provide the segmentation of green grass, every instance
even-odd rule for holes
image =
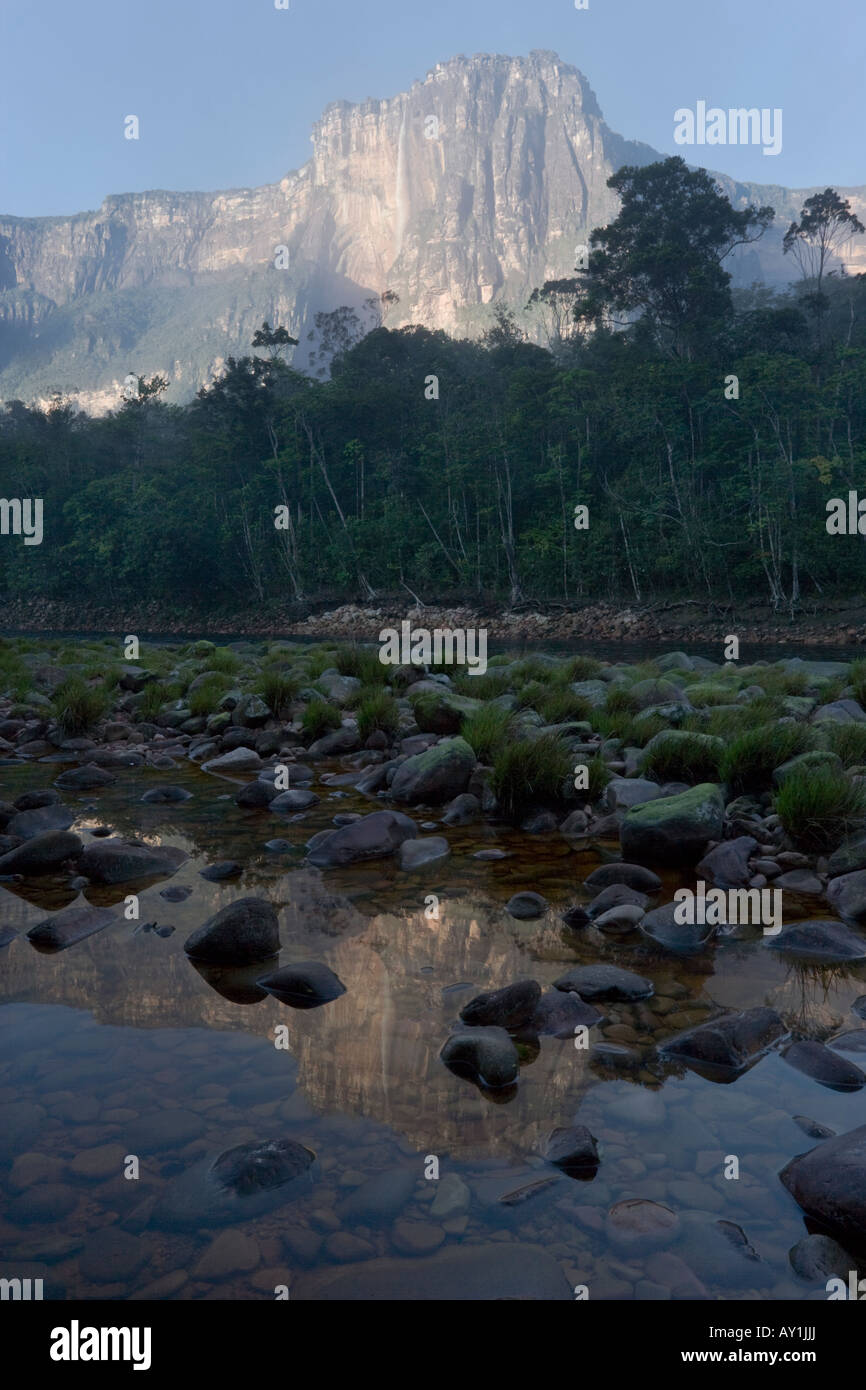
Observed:
[[[816,739],[810,728],[794,723],[764,724],[747,731],[734,739],[727,747],[721,761],[720,774],[734,795],[752,792],[761,792],[771,787],[773,771],[791,758],[815,748]]]
[[[629,689],[614,686],[608,689],[604,710],[610,715],[633,715],[638,712],[639,702]]]
[[[170,683],[159,681],[152,681],[145,685],[135,711],[137,719],[144,721],[150,721],[156,718],[162,711],[164,706],[180,697],[181,691],[179,683]]]
[[[66,737],[77,737],[85,734],[104,717],[110,707],[108,692],[102,687],[88,684],[79,676],[72,676],[55,689],[52,704],[55,717]]]
[[[536,739],[510,742],[501,747],[494,756],[492,784],[502,814],[509,820],[518,821],[536,806],[561,806],[565,785],[573,776],[574,758],[562,741],[554,735],[544,734]]]
[[[853,696],[862,707],[866,710],[866,659],[860,659],[852,663],[849,672],[849,683],[853,690]]]
[[[374,731],[381,731],[391,738],[398,732],[400,711],[393,696],[379,688],[362,687],[360,700],[357,709],[357,720],[360,737],[365,741]]]
[[[301,687],[300,679],[293,673],[273,667],[266,667],[261,673],[255,685],[255,692],[260,696],[271,712],[277,717],[291,705]]]
[[[550,691],[540,700],[536,707],[547,724],[556,724],[571,721],[583,721],[588,720],[592,707],[589,701],[566,688]]]
[[[361,646],[357,644],[346,644],[337,648],[334,664],[341,675],[356,678],[366,685],[383,685],[386,681],[388,669],[380,660],[378,648]]]
[[[192,716],[196,717],[207,716],[215,711],[220,700],[233,685],[228,674],[217,672],[208,675],[196,689],[187,698],[187,703]]]
[[[839,757],[846,768],[866,763],[866,724],[856,723],[842,723],[827,720],[822,725],[823,740],[827,747]]]
[[[563,668],[566,683],[577,682],[593,679],[598,677],[602,669],[602,664],[594,658],[583,656],[578,656],[567,660]]]
[[[241,658],[229,649],[224,647],[217,647],[201,664],[201,673],[208,672],[218,672],[228,675],[234,675],[240,670],[242,665]]]
[[[739,673],[742,686],[756,685],[761,687],[768,696],[774,696],[781,699],[787,696],[799,696],[805,693],[808,683],[805,673],[798,671],[786,671],[780,667],[772,666],[753,666],[741,668]]]
[[[588,759],[583,764],[588,770],[588,785],[586,789],[578,789],[578,794],[591,804],[597,801],[613,776],[604,759],[597,755]]]
[[[709,744],[705,737],[685,732],[680,736],[662,739],[644,754],[641,764],[642,775],[661,784],[667,782],[686,782],[693,785],[705,782],[717,782],[720,776],[720,764],[723,748]]]
[[[455,692],[461,695],[484,700],[490,700],[508,692],[510,683],[507,675],[501,672],[487,670],[483,675],[474,676],[467,674],[460,674],[454,680],[453,685]]]
[[[784,713],[781,701],[775,697],[760,697],[753,701],[740,704],[711,707],[701,714],[688,716],[682,726],[686,731],[707,733],[729,741],[749,731],[764,727],[775,719],[781,718]]]
[[[688,685],[688,697],[691,703],[699,708],[717,706],[729,706],[735,700],[736,690],[733,686],[719,682],[701,681]]]
[[[801,850],[818,853],[830,852],[856,831],[861,829],[866,821],[866,789],[830,768],[815,767],[792,772],[775,796],[775,811],[792,842]]]
[[[308,736],[311,741],[315,741],[329,731],[337,729],[341,726],[341,716],[339,711],[324,700],[317,699],[310,702],[307,706],[302,717],[302,725],[304,733]]]
[[[502,708],[488,704],[477,711],[465,717],[461,726],[461,735],[472,748],[481,764],[491,764],[500,750],[506,746],[511,736],[512,714]]]
[[[316,647],[311,648],[305,655],[304,660],[311,682],[319,678],[324,671],[336,666],[337,647]]]

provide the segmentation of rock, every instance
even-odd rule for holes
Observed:
[[[557,817],[551,811],[539,810],[532,813],[523,820],[520,827],[524,833],[536,835],[552,833],[558,829]]]
[[[314,759],[332,757],[357,751],[361,746],[361,739],[356,725],[344,725],[340,728],[332,731],[313,742],[307,750],[307,756]]]
[[[448,842],[444,837],[428,836],[423,838],[405,840],[399,847],[397,854],[398,866],[405,871],[417,870],[449,856],[450,850]]]
[[[443,824],[451,826],[463,826],[474,822],[481,816],[481,804],[477,797],[469,793],[465,792],[454,798],[446,807],[442,819]]]
[[[67,830],[76,818],[74,813],[61,804],[48,804],[43,807],[22,811],[11,818],[6,827],[6,833],[22,840],[27,840],[51,830]]]
[[[694,953],[702,950],[707,942],[715,935],[717,928],[713,925],[697,922],[693,924],[678,922],[675,916],[678,904],[669,902],[645,914],[639,924],[639,929],[642,934],[666,950],[680,954]]]
[[[256,695],[248,693],[241,696],[231,712],[231,726],[246,729],[260,728],[270,717],[270,711],[262,699]]]
[[[678,1244],[679,1252],[696,1275],[706,1282],[738,1290],[744,1286],[752,1288],[765,1288],[776,1280],[774,1273],[760,1258],[740,1226],[733,1222],[715,1219],[705,1213],[699,1211],[685,1213],[682,1218],[682,1236]]]
[[[161,1229],[178,1230],[196,1230],[202,1227],[248,1222],[309,1191],[315,1154],[291,1139],[245,1142],[228,1149],[216,1157],[202,1159],[173,1181],[154,1209],[151,1224]]]
[[[148,1253],[139,1237],[113,1226],[98,1231],[88,1237],[79,1258],[79,1273],[85,1279],[93,1283],[106,1284],[129,1281],[146,1263]]]
[[[861,836],[844,842],[830,857],[828,863],[828,870],[831,876],[842,876],[860,869],[866,869],[866,836]]]
[[[737,1075],[751,1067],[778,1041],[786,1035],[786,1028],[780,1016],[771,1008],[758,1007],[733,1013],[685,1031],[666,1041],[660,1048],[660,1053],[682,1061],[695,1069],[706,1068],[711,1072],[730,1073]]]
[[[416,1178],[415,1173],[406,1166],[383,1171],[364,1183],[338,1204],[337,1215],[348,1224],[374,1227],[390,1224],[399,1214],[414,1194]]]
[[[193,1277],[210,1281],[222,1279],[232,1274],[251,1271],[257,1268],[261,1259],[260,1249],[254,1237],[238,1230],[225,1230],[216,1236],[201,1256],[193,1270]]]
[[[55,786],[65,790],[94,790],[116,783],[116,778],[112,773],[93,764],[88,764],[81,767],[67,770],[55,779]]]
[[[346,992],[345,987],[333,971],[324,963],[313,961],[302,961],[283,967],[256,980],[258,986],[281,1001],[301,1009],[313,1008],[334,1000]]]
[[[500,1027],[486,1027],[474,1029],[464,1029],[451,1035],[441,1049],[440,1058],[455,1074],[469,1077],[485,1088],[498,1089],[512,1085],[517,1079],[519,1071],[519,1062],[517,1050],[507,1032]]]
[[[331,668],[324,671],[318,679],[317,685],[332,703],[342,706],[347,704],[361,687],[361,681],[355,677],[341,675],[337,668]]]
[[[140,800],[144,803],[153,804],[165,803],[170,804],[180,803],[192,799],[192,793],[177,785],[170,784],[165,786],[152,788],[143,794]]]
[[[835,1050],[854,1052],[866,1052],[866,1028],[848,1031],[832,1039],[829,1045]]]
[[[255,750],[242,746],[202,763],[202,769],[207,772],[214,772],[227,775],[259,769],[261,765],[261,759]]]
[[[114,884],[147,878],[171,876],[188,857],[184,850],[170,845],[151,846],[143,843],[119,838],[108,838],[87,845],[80,857],[78,867],[92,882]]]
[[[511,916],[519,920],[527,920],[540,917],[545,913],[549,905],[547,900],[541,895],[531,890],[514,894],[505,905],[505,911]]]
[[[589,818],[584,811],[577,809],[569,814],[559,827],[560,833],[564,836],[581,837],[586,833],[589,823]]]
[[[851,922],[860,923],[866,922],[866,870],[859,870],[832,878],[827,885],[826,894],[828,900],[840,916]]]
[[[673,1241],[679,1231],[679,1219],[671,1209],[656,1202],[636,1198],[617,1202],[608,1212],[606,1227],[608,1236],[613,1246],[621,1251],[631,1253],[641,1253],[665,1247]]]
[[[518,1030],[532,1019],[541,996],[541,988],[535,980],[524,979],[497,990],[479,995],[466,1004],[460,1013],[461,1020],[469,1026],[496,1026],[509,1030]]]
[[[758,847],[757,841],[752,836],[740,836],[732,840],[723,841],[697,864],[695,873],[701,878],[710,881],[716,886],[722,888],[747,887],[751,876],[748,860]]]
[[[430,1208],[431,1214],[437,1221],[445,1221],[462,1215],[469,1210],[471,1199],[470,1189],[459,1175],[452,1173],[446,1173],[436,1182],[436,1194]]]
[[[43,952],[59,952],[114,923],[118,920],[110,909],[93,907],[88,903],[76,903],[55,913],[30,929],[26,935],[34,947]]]
[[[612,778],[605,788],[601,803],[610,811],[625,810],[658,799],[662,794],[661,788],[657,783],[637,778]]]
[[[348,1263],[354,1261],[371,1259],[376,1253],[375,1248],[371,1243],[344,1231],[334,1231],[325,1241],[325,1252],[329,1258],[340,1263]]]
[[[842,1058],[819,1042],[806,1040],[794,1043],[783,1052],[784,1059],[790,1066],[831,1089],[841,1091],[859,1090],[866,1081],[866,1075],[860,1068]]]
[[[596,1171],[600,1161],[597,1148],[597,1142],[587,1127],[580,1125],[555,1128],[547,1139],[544,1150],[546,1160],[568,1173],[585,1176]]]
[[[125,1140],[131,1153],[148,1156],[183,1147],[199,1139],[204,1130],[204,1123],[198,1114],[182,1109],[147,1112],[126,1126]]]
[[[415,1221],[398,1221],[393,1228],[391,1239],[395,1249],[406,1255],[428,1255],[444,1243],[446,1233],[442,1227],[431,1222]]]
[[[793,1116],[793,1120],[809,1137],[817,1139],[823,1139],[835,1136],[836,1131],[805,1116]]]
[[[634,1001],[650,997],[655,990],[651,981],[614,965],[601,963],[593,965],[574,967],[553,982],[557,990],[577,993],[584,1001],[609,1000]]]
[[[401,813],[386,810],[372,813],[349,825],[331,832],[309,852],[309,863],[321,869],[390,856],[405,840],[417,838],[417,827],[411,819]]]
[[[862,1250],[866,1244],[866,1124],[836,1137],[824,1141],[814,1148],[790,1161],[779,1174],[780,1180],[807,1215],[822,1225],[840,1241],[856,1250]]]
[[[200,876],[209,881],[223,881],[240,876],[243,871],[243,865],[236,861],[230,860],[226,861],[219,861],[200,871]]]
[[[561,915],[560,920],[571,930],[580,930],[588,926],[591,920],[586,909],[581,906],[573,906]]]
[[[43,788],[25,792],[16,797],[13,804],[16,811],[24,812],[61,803],[61,798],[58,792],[51,788]]]
[[[595,920],[614,909],[626,906],[640,908],[642,916],[647,907],[649,899],[646,894],[638,891],[622,883],[615,883],[604,889],[595,897],[586,909],[586,914],[591,920]]]
[[[112,1143],[97,1146],[81,1151],[69,1163],[70,1173],[87,1181],[103,1181],[108,1178],[121,1175],[128,1149],[120,1144]]]
[[[641,921],[645,914],[643,908],[634,904],[621,904],[609,909],[594,919],[595,925],[599,930],[618,933],[633,930]]]
[[[34,876],[53,873],[68,859],[77,857],[82,849],[82,842],[78,835],[66,830],[51,830],[35,836],[0,857],[0,874],[7,875],[15,873]]]
[[[552,989],[541,995],[531,1019],[522,1031],[531,1036],[551,1036],[559,1038],[574,1038],[577,1027],[590,1027],[602,1021],[604,1015],[581,999],[576,993]]]
[[[847,1282],[849,1270],[857,1268],[857,1262],[831,1237],[818,1234],[810,1234],[795,1244],[789,1252],[789,1261],[797,1277],[812,1283],[825,1283],[831,1277],[841,1278]]]
[[[795,756],[776,768],[773,772],[773,782],[776,787],[781,787],[792,775],[798,772],[821,767],[827,767],[841,775],[843,771],[843,765],[841,759],[829,750],[814,749]]]
[[[793,869],[779,876],[774,880],[773,887],[790,894],[797,894],[811,896],[819,896],[825,891],[820,879],[814,874],[805,869]]]
[[[274,786],[261,780],[257,779],[243,786],[234,798],[235,804],[243,809],[264,809],[272,806],[275,800],[279,799],[279,794]]]
[[[181,886],[171,886],[160,891],[159,896],[168,901],[173,902],[182,902],[192,894],[192,888]]]
[[[692,864],[703,855],[710,840],[721,840],[724,823],[724,805],[720,789],[712,783],[703,783],[685,792],[637,806],[627,812],[620,829],[620,841],[624,858],[631,861],[669,865]]]
[[[292,1301],[411,1301],[420,1302],[451,1301],[458,1295],[460,1301],[533,1300],[544,1302],[573,1300],[573,1291],[557,1260],[543,1247],[515,1241],[480,1245],[450,1245],[427,1257],[378,1258],[365,1263],[362,1280],[353,1268],[316,1271],[302,1276],[292,1287]]]
[[[778,936],[765,936],[762,941],[765,947],[800,959],[832,964],[866,959],[866,941],[846,926],[833,920],[811,920],[784,927]]]
[[[467,742],[460,737],[441,739],[438,744],[422,753],[408,759],[399,766],[390,789],[392,798],[399,802],[415,805],[420,803],[438,805],[448,802],[465,791],[476,764],[476,755]]]
[[[210,918],[186,939],[184,948],[187,955],[197,961],[219,965],[238,965],[265,959],[278,953],[280,948],[278,915],[271,903],[261,898],[246,897],[230,903]]]
[[[308,809],[320,801],[320,796],[308,789],[297,788],[284,791],[278,794],[270,803],[270,811],[282,813],[292,811],[300,811]]]
[[[812,717],[814,723],[827,721],[846,723],[866,723],[866,713],[856,700],[846,698],[830,702],[817,708]]]

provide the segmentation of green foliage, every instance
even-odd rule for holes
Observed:
[[[611,779],[612,773],[603,758],[599,756],[595,756],[588,759],[585,764],[588,772],[588,786],[584,793],[578,795],[584,795],[590,803],[596,802],[602,794],[605,788]]]
[[[270,710],[276,717],[280,717],[296,697],[300,688],[300,680],[296,674],[276,667],[266,666],[262,671],[254,687]]]
[[[362,687],[362,697],[358,704],[356,717],[361,738],[365,740],[375,731],[383,732],[391,739],[398,732],[400,711],[393,696],[379,687]]]
[[[840,758],[845,768],[866,764],[866,724],[852,722],[845,723],[828,720],[821,725],[822,743]]]
[[[682,737],[667,738],[663,735],[653,747],[645,752],[641,762],[642,775],[661,784],[674,781],[685,782],[695,785],[705,782],[717,782],[720,776],[721,749],[709,743],[705,737],[684,733]]]
[[[829,767],[816,767],[793,770],[775,796],[775,810],[786,832],[797,847],[803,851],[821,853],[832,851],[845,839],[863,829],[866,818],[866,788]]]
[[[567,660],[563,668],[564,679],[567,683],[584,681],[598,677],[602,669],[602,664],[594,658],[583,656],[577,656]]]
[[[485,764],[491,764],[499,751],[507,745],[511,736],[513,714],[497,706],[488,704],[463,719],[460,733],[473,749],[479,761]]]
[[[556,724],[571,721],[587,721],[593,708],[588,700],[566,688],[551,691],[542,698],[536,706],[547,724]]]
[[[149,722],[155,719],[162,711],[165,705],[179,698],[181,693],[179,682],[169,683],[158,681],[150,681],[144,687],[136,705],[136,717],[141,721]]]
[[[341,716],[339,710],[322,699],[314,699],[308,704],[302,716],[302,723],[303,731],[310,741],[315,741],[329,731],[337,729],[341,726]]]
[[[215,711],[221,699],[232,686],[232,682],[228,675],[218,672],[214,672],[206,676],[201,683],[187,698],[187,703],[193,717],[199,717],[209,715]]]
[[[379,659],[378,648],[372,648],[354,644],[348,644],[337,648],[334,664],[341,675],[357,678],[367,685],[380,685],[386,682],[388,668]]]
[[[242,662],[239,656],[228,648],[217,647],[202,661],[201,672],[209,671],[218,672],[228,675],[235,675],[241,670]]]
[[[761,724],[735,738],[725,750],[721,763],[721,776],[735,795],[764,791],[771,786],[773,771],[792,758],[815,747],[816,739],[811,730],[802,724],[787,723]]]
[[[52,704],[55,717],[66,737],[76,737],[84,735],[104,717],[110,707],[109,695],[104,688],[87,683],[80,676],[71,676],[57,687],[53,695]]]
[[[853,698],[866,710],[866,659],[861,658],[853,662],[849,670],[849,682],[853,691]]]
[[[508,676],[495,670],[489,670],[483,674],[479,675],[459,674],[454,681],[454,690],[460,695],[483,700],[493,699],[509,691],[510,682]]]
[[[573,759],[566,745],[554,735],[543,734],[535,739],[520,739],[507,743],[496,751],[493,762],[492,785],[503,815],[511,821],[518,821],[536,806],[560,807],[564,800],[564,791],[572,776]]]

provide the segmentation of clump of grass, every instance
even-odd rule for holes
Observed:
[[[378,649],[354,644],[347,644],[337,648],[334,664],[341,675],[357,678],[365,685],[381,685],[385,683],[387,668],[379,659]]]
[[[724,684],[720,682],[700,681],[688,685],[688,697],[691,703],[697,707],[726,706],[731,704],[735,700],[736,690],[729,684]]]
[[[55,689],[52,702],[55,717],[66,737],[82,736],[104,717],[110,706],[108,694],[104,687],[88,684],[79,676],[71,676]]]
[[[302,716],[302,725],[304,733],[313,741],[323,736],[326,732],[339,728],[342,722],[340,713],[335,707],[320,699],[315,699],[308,704]]]
[[[707,733],[729,741],[748,731],[764,727],[784,714],[782,702],[774,697],[758,697],[755,701],[712,707],[698,715],[688,716],[682,725],[688,731]]]
[[[399,709],[393,696],[380,688],[362,688],[362,695],[357,708],[357,720],[360,737],[365,741],[374,731],[381,731],[392,739],[399,727]]]
[[[612,715],[632,715],[638,712],[639,702],[630,689],[620,686],[613,686],[607,691],[605,706],[605,711]]]
[[[541,703],[551,694],[549,685],[535,678],[523,684],[517,692],[518,709],[534,708],[540,711]]]
[[[165,704],[179,698],[181,693],[180,685],[176,683],[169,683],[158,681],[152,681],[146,684],[136,705],[136,715],[139,720],[149,722],[156,718],[161,712]]]
[[[201,717],[213,713],[221,699],[231,687],[231,681],[226,673],[214,672],[208,674],[198,687],[188,695],[187,700],[188,707],[193,717]]]
[[[597,678],[602,669],[601,663],[594,658],[583,656],[578,656],[568,660],[563,667],[564,676],[567,683],[584,681]]]
[[[489,670],[483,674],[477,676],[466,673],[462,673],[455,678],[453,683],[455,691],[460,695],[485,700],[495,699],[509,690],[509,680],[507,675],[501,672]]]
[[[743,685],[759,685],[767,695],[783,698],[787,696],[796,696],[804,694],[807,688],[807,676],[801,671],[788,671],[776,666],[742,667],[740,674]]]
[[[588,776],[588,785],[586,789],[582,789],[577,793],[591,803],[596,803],[613,775],[602,757],[597,755],[588,759],[583,765],[587,768]]]
[[[515,663],[511,674],[514,685],[524,685],[531,682],[539,682],[549,686],[553,668],[551,664],[538,657],[528,656]]]
[[[219,672],[228,675],[235,675],[241,668],[241,659],[236,653],[225,647],[217,647],[206,658],[202,666],[202,671]]]
[[[511,735],[512,717],[511,713],[497,706],[489,704],[462,719],[461,735],[472,748],[481,763],[491,764],[500,750],[506,746]]]
[[[574,720],[583,721],[588,719],[592,706],[587,699],[566,688],[551,691],[542,698],[536,707],[547,724],[556,724]]]
[[[849,678],[848,682],[851,686],[853,691],[853,698],[866,710],[866,659],[860,659],[852,663],[848,674]]]
[[[532,808],[540,805],[557,806],[562,804],[566,785],[573,775],[573,756],[563,742],[553,734],[544,734],[535,739],[525,739],[507,743],[496,752],[493,763],[492,786],[503,815],[514,822],[522,819]]]
[[[822,726],[824,742],[828,748],[840,758],[844,767],[848,768],[866,763],[866,724],[856,723],[844,723],[828,720]]]
[[[336,646],[314,646],[305,653],[304,662],[307,668],[311,682],[319,678],[324,671],[336,665]]]
[[[811,730],[801,724],[780,722],[751,728],[733,740],[726,749],[720,764],[721,776],[735,795],[766,790],[771,784],[774,770],[797,755],[812,750],[816,741]]]
[[[800,849],[809,852],[824,853],[832,850],[856,831],[862,829],[866,818],[866,789],[832,768],[818,767],[793,770],[775,796],[775,810],[792,842]]]
[[[683,731],[670,731],[671,736],[662,735],[654,745],[646,751],[641,762],[641,774],[660,783],[676,781],[695,784],[719,781],[720,763],[724,748],[723,744],[712,742],[704,736]]]
[[[256,684],[255,689],[273,714],[277,717],[288,707],[297,695],[300,688],[300,682],[296,674],[274,667],[265,667]]]

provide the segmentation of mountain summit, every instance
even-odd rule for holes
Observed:
[[[227,355],[248,352],[254,329],[265,319],[282,324],[301,341],[294,362],[303,366],[314,315],[391,290],[400,297],[387,319],[389,327],[412,322],[472,335],[489,323],[494,298],[520,306],[543,280],[572,273],[577,247],[617,214],[617,201],[606,181],[622,164],[645,164],[663,157],[649,146],[625,140],[608,129],[587,78],[552,52],[534,51],[526,57],[460,56],[438,65],[406,92],[389,99],[332,103],[313,128],[311,160],[272,185],[214,193],[150,192],[107,197],[100,210],[68,217],[0,218],[0,399],[40,399],[59,386],[95,411],[119,404],[125,374],[164,373],[171,381],[170,399],[186,399],[219,368]],[[780,237],[810,192],[740,184],[721,176],[718,180],[734,204],[770,203],[777,208],[777,228],[759,245],[744,249],[733,268],[736,281],[794,279],[793,268],[781,262]],[[866,217],[866,189],[844,189],[855,211]]]

